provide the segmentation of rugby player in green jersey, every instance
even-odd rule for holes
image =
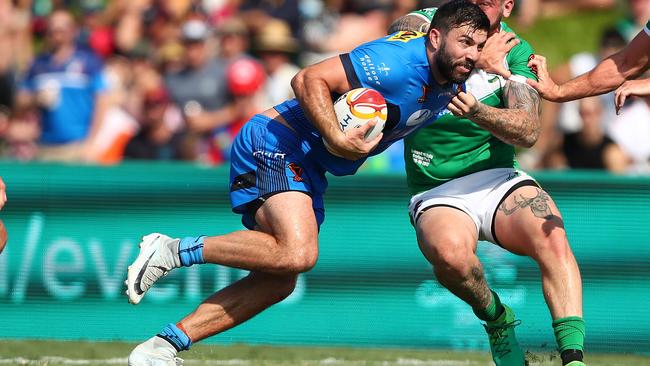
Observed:
[[[448,106],[450,113],[405,140],[405,154],[408,184],[412,197],[409,208],[421,251],[433,266],[435,275],[440,283],[472,307],[477,317],[485,322],[493,358],[497,366],[521,366],[525,364],[524,353],[516,339],[514,329],[520,322],[487,283],[476,251],[478,239],[490,241],[513,253],[530,257],[538,263],[542,274],[543,292],[553,320],[552,325],[564,365],[576,366],[583,365],[584,322],[582,316],[582,287],[579,269],[568,243],[562,218],[553,200],[529,175],[519,169],[515,156],[515,146],[530,147],[537,141],[540,129],[540,98],[538,93],[526,84],[526,80],[537,80],[527,64],[534,52],[529,44],[514,35],[501,19],[510,15],[514,5],[514,0],[483,0],[474,2],[484,10],[491,22],[491,32],[481,57],[494,56],[491,62],[476,64],[484,70],[475,70],[466,83],[467,92],[460,92]],[[410,14],[396,22],[399,28],[405,26],[416,31],[420,30],[417,17],[429,19],[433,10],[425,9]],[[489,51],[495,47],[506,51],[498,57]],[[428,92],[424,89],[422,98],[426,98]]]
[[[537,55],[529,61],[529,66],[537,68],[539,81],[530,80],[526,81],[537,90],[544,99],[556,102],[564,102],[606,93],[620,87],[616,94],[616,106],[619,110],[628,95],[640,96],[650,94],[650,80],[625,81],[635,79],[650,68],[650,19],[647,24],[623,50],[601,61],[594,69],[558,86],[551,78],[547,69],[546,60],[543,56]]]

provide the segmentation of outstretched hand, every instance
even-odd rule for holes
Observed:
[[[538,76],[539,82],[529,78],[525,80],[530,86],[537,90],[540,95],[545,99],[556,102],[560,101],[561,95],[560,87],[552,80],[548,71],[546,59],[544,56],[538,55],[534,55],[528,62],[528,66]]]
[[[620,110],[625,103],[627,97],[632,96],[650,96],[650,79],[641,79],[639,80],[629,80],[623,83],[615,92],[615,98],[616,114],[619,114]]]

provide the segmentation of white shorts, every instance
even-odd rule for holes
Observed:
[[[465,212],[475,223],[480,240],[486,240],[499,245],[494,233],[494,221],[499,205],[514,191],[520,187],[529,185],[539,186],[536,181],[525,172],[510,168],[498,168],[478,172],[452,180],[432,189],[413,196],[409,204],[409,210],[412,222],[415,227],[422,213],[431,208],[439,206],[451,207]]]

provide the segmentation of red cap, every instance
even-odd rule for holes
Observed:
[[[88,41],[91,48],[98,54],[102,57],[106,58],[112,54],[114,50],[114,37],[111,28],[103,27],[93,30],[89,36],[89,40]]]
[[[226,71],[226,76],[229,88],[231,93],[236,96],[242,96],[251,95],[258,91],[262,86],[264,84],[266,76],[263,66],[256,60],[249,58],[240,58],[229,65]]]

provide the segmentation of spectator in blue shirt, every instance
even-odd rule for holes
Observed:
[[[92,160],[88,147],[101,122],[108,103],[104,92],[107,88],[101,61],[90,49],[85,49],[76,45],[77,27],[71,14],[64,10],[58,10],[49,15],[47,33],[47,48],[34,61],[20,87],[16,102],[19,109],[39,108],[42,131],[39,147],[39,157],[44,160],[73,161]]]

